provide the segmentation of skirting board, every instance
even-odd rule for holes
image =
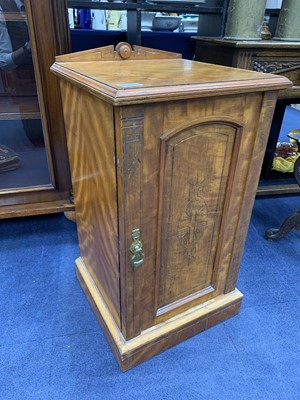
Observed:
[[[84,263],[83,259],[80,256],[76,261],[76,267],[78,279],[97,318],[115,355],[121,370],[125,371],[165,350],[231,317],[238,314],[243,296],[241,292],[237,289],[227,294],[218,296],[214,299],[190,309],[144,331],[138,336],[130,340],[126,341],[110,313],[102,297]]]

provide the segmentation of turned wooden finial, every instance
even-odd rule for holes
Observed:
[[[130,57],[132,53],[132,49],[130,45],[126,42],[120,42],[115,48],[115,49],[119,54],[122,59],[126,59],[130,58]]]

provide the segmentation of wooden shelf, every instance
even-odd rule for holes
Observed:
[[[21,21],[25,21],[27,20],[26,15],[19,12],[1,12],[0,17],[0,22],[3,21],[17,22]]]
[[[278,184],[276,185],[259,185],[256,194],[259,196],[277,195],[294,194],[300,193],[300,188],[298,184]]]
[[[37,97],[0,97],[0,120],[4,120],[27,119],[39,119],[41,118],[39,106],[38,99]]]
[[[0,209],[0,219],[9,218],[13,218],[27,216],[37,215],[50,214],[62,212],[74,211],[74,205],[64,200],[56,200],[58,201],[45,202],[28,204],[18,205],[18,208],[14,205],[10,206],[2,206]]]

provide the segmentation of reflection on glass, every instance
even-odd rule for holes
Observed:
[[[50,177],[40,115],[31,49],[24,4],[24,0],[0,0],[0,190],[22,187],[30,187],[50,184]]]

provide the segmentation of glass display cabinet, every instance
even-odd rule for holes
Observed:
[[[70,48],[66,2],[59,0],[44,1],[40,0],[0,0],[0,39],[1,43],[0,60],[0,218],[73,210],[73,205],[70,200],[71,185],[68,160],[65,141],[65,134],[61,108],[60,94],[56,78],[51,74],[49,69],[56,55],[69,52]]]

